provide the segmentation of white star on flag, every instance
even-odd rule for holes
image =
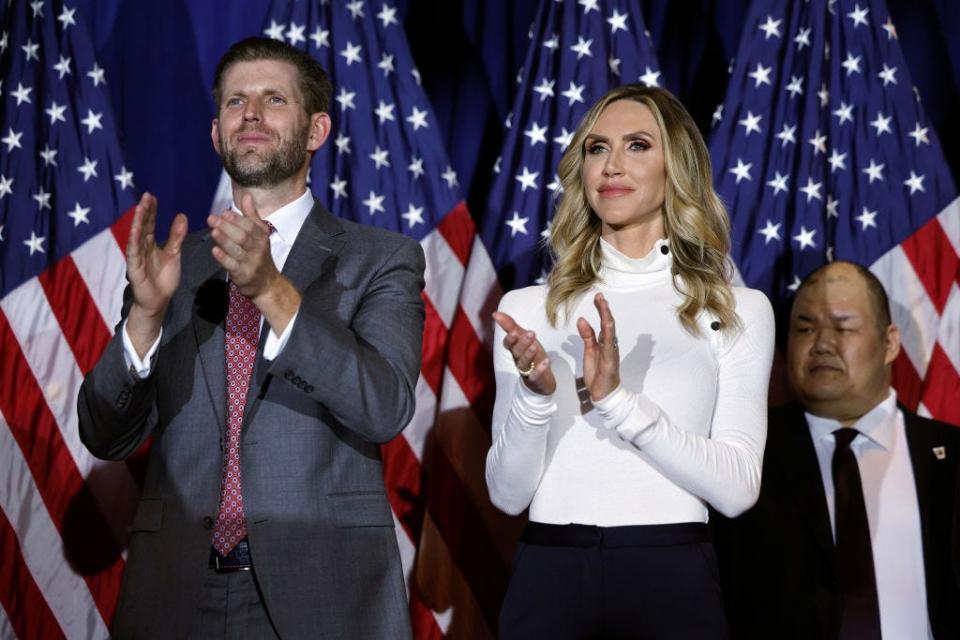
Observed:
[[[514,237],[518,233],[526,235],[527,233],[526,225],[529,219],[528,217],[521,217],[517,211],[514,211],[511,219],[506,221],[506,224],[511,228],[511,237]]]

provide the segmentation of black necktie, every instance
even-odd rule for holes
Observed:
[[[834,431],[835,445],[832,466],[835,494],[836,552],[840,594],[840,629],[839,638],[843,640],[881,639],[879,607],[870,534],[858,464],[850,445],[859,432],[852,428],[842,428]]]

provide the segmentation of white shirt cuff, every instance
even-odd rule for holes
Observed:
[[[126,329],[127,322],[125,319],[122,329],[122,338],[124,349],[124,358],[128,371],[134,376],[138,378],[143,379],[149,376],[151,372],[156,359],[157,352],[162,336],[162,327],[158,336],[145,355],[143,359],[140,358],[130,338]]]
[[[552,395],[544,395],[530,390],[522,380],[517,380],[517,388],[511,409],[520,419],[520,424],[537,429],[544,427],[549,424],[551,416],[557,411],[557,405]]]
[[[632,394],[621,386],[601,399],[593,402],[593,406],[597,409],[604,426],[609,429],[615,429],[621,437],[639,447],[643,446],[648,439],[643,437],[660,418],[661,414],[660,408],[642,394]]]
[[[299,310],[291,318],[282,334],[278,337],[271,327],[269,331],[264,345],[263,358],[266,360],[271,361],[279,355],[287,343],[296,320]]]

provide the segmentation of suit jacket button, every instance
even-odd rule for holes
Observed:
[[[313,392],[315,388],[311,385],[306,385],[303,389],[303,391],[309,394]]]
[[[293,371],[289,369],[284,372],[284,378],[288,380],[292,380],[294,376]]]
[[[204,516],[202,520],[202,524],[203,528],[208,530],[213,527],[214,521],[212,517],[208,516]]]

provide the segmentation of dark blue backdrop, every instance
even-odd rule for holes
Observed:
[[[210,145],[209,132],[214,110],[209,90],[216,61],[229,44],[244,36],[261,33],[269,3],[265,0],[170,0],[154,3],[137,0],[78,0],[78,4],[89,23],[99,59],[106,72],[128,165],[134,172],[138,191],[149,190],[159,195],[162,235],[176,211],[188,212],[193,230],[202,226],[219,177],[220,165]],[[409,37],[411,48],[439,121],[451,160],[467,193],[470,210],[476,217],[483,212],[491,168],[499,152],[504,120],[510,107],[515,76],[525,54],[527,31],[537,7],[537,0],[395,0]],[[736,50],[749,0],[643,0],[646,21],[658,52],[665,85],[679,95],[707,133],[711,114],[726,92],[727,65]],[[889,0],[888,4],[916,86],[927,113],[937,129],[955,177],[960,177],[960,131],[956,117],[960,88],[960,38],[947,36],[960,31],[960,4],[949,0]]]

